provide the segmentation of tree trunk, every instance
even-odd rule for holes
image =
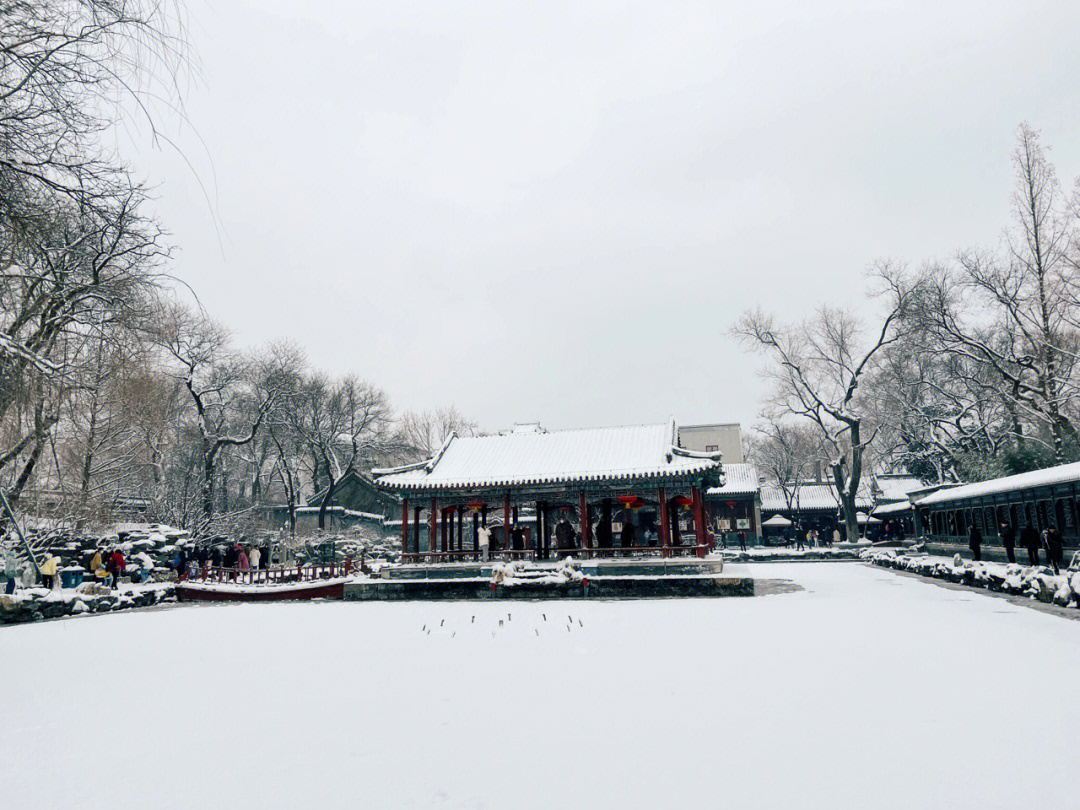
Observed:
[[[203,473],[202,496],[203,514],[208,521],[212,519],[214,512],[214,492],[215,454],[212,448],[204,445],[203,458]]]
[[[328,473],[328,486],[325,494],[320,504],[320,508],[318,514],[318,528],[322,531],[325,527],[325,519],[329,504],[333,496],[337,481],[336,481],[331,473]]]

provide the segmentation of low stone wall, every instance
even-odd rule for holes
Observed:
[[[1080,607],[1080,572],[1064,572],[1055,576],[1051,569],[1041,566],[1028,566],[964,560],[957,555],[951,559],[923,554],[909,554],[891,550],[867,550],[861,555],[864,560],[878,565],[993,591],[1025,596],[1046,603],[1055,603],[1062,606]]]
[[[0,624],[13,624],[147,607],[175,600],[175,587],[171,584],[152,584],[144,586],[123,586],[120,591],[96,592],[92,589],[62,589],[50,590],[43,588],[20,589],[13,595],[0,595]]]

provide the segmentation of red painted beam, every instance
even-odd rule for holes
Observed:
[[[705,548],[706,538],[704,522],[704,511],[701,493],[699,488],[695,486],[692,490],[693,509],[694,515],[696,545],[698,546],[698,557],[705,557]]]

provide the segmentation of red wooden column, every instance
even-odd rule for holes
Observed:
[[[704,522],[704,513],[702,497],[700,489],[696,486],[692,488],[692,496],[694,516],[696,545],[698,546],[697,553],[699,557],[705,557],[705,550],[706,536]]]
[[[591,528],[591,524],[588,505],[585,490],[579,491],[579,513],[582,547],[584,549],[591,549],[592,545]]]
[[[511,549],[512,545],[510,534],[510,522],[511,518],[510,509],[510,494],[508,490],[504,496],[504,550]]]
[[[429,528],[429,552],[433,553],[437,551],[437,525],[438,513],[437,498],[432,496],[430,505]]]
[[[464,505],[458,507],[457,514],[457,551],[463,551],[463,521]]]
[[[409,501],[405,497],[402,504],[402,555],[409,554]]]
[[[671,538],[669,513],[665,487],[658,487],[658,498],[660,510],[660,530],[662,550],[662,556],[666,557],[670,556],[670,544]]]
[[[448,518],[450,513],[445,508],[441,515],[441,543],[440,550],[445,553],[447,550],[447,526]]]

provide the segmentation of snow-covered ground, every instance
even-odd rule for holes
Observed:
[[[4,807],[154,808],[402,807],[527,808],[992,808],[1076,806],[1075,752],[1080,723],[1080,623],[869,566],[804,563],[760,565],[758,576],[792,578],[806,590],[751,598],[604,602],[354,603],[260,604],[176,608],[0,628],[2,723],[0,730],[0,777]]]

